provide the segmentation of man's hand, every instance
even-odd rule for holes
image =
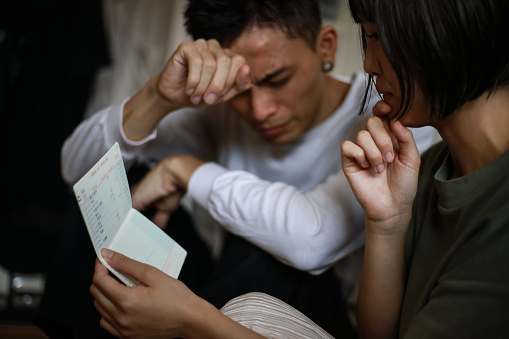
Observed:
[[[216,40],[206,40],[200,39],[193,42],[189,41],[183,42],[174,53],[160,74],[151,78],[141,91],[125,104],[123,114],[123,129],[127,138],[134,141],[141,140],[150,134],[167,114],[184,107],[225,102],[242,92],[250,89],[252,85],[249,74],[249,67],[242,56],[220,46]]]
[[[176,107],[197,105],[203,102],[210,104],[226,101],[251,87],[249,75],[249,68],[246,64],[244,58],[228,49],[223,49],[216,40],[207,40],[199,39],[193,42],[188,41],[182,43],[170,59],[165,68],[158,77],[158,92]]]
[[[156,167],[146,174],[144,178],[131,189],[132,197],[133,207],[140,211],[144,211],[153,206],[157,210],[151,220],[162,229],[165,229],[172,212],[178,208],[182,195],[186,192],[188,183],[195,170],[204,162],[191,156],[185,155],[179,155],[163,159]]]

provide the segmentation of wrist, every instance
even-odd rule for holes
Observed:
[[[157,76],[153,76],[142,89],[125,104],[123,112],[123,127],[125,135],[131,140],[137,141],[141,140],[150,134],[155,129],[158,124],[168,113],[178,109],[161,95],[157,88]]]
[[[381,219],[371,219],[367,216],[365,220],[366,235],[370,234],[376,236],[396,236],[405,235],[412,216],[411,211],[400,214],[395,214],[387,218]]]
[[[170,175],[171,179],[178,188],[184,191],[187,191],[189,182],[191,177],[195,170],[205,162],[194,157],[189,155],[176,155],[165,159],[165,167],[168,174]]]
[[[202,338],[203,334],[210,333],[210,329],[207,320],[213,312],[218,312],[218,310],[209,303],[203,299],[193,294],[192,300],[186,304],[186,308],[182,314],[183,317],[181,329],[182,329],[182,338]]]

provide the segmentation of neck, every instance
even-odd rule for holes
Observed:
[[[452,178],[463,176],[485,167],[497,159],[509,149],[509,88],[505,87],[499,89],[490,96],[486,93],[477,99],[462,106],[459,110],[436,125],[437,130],[450,149],[454,166]]]

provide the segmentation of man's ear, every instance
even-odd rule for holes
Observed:
[[[329,25],[325,25],[320,31],[317,38],[316,47],[317,52],[321,59],[322,63],[327,62],[334,64],[335,60],[335,56],[338,44],[337,38],[338,36],[337,32],[333,26]]]

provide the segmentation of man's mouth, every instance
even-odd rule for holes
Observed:
[[[265,136],[271,138],[275,137],[283,133],[286,129],[288,125],[288,123],[285,123],[280,125],[268,128],[264,128],[260,129],[261,133]]]

